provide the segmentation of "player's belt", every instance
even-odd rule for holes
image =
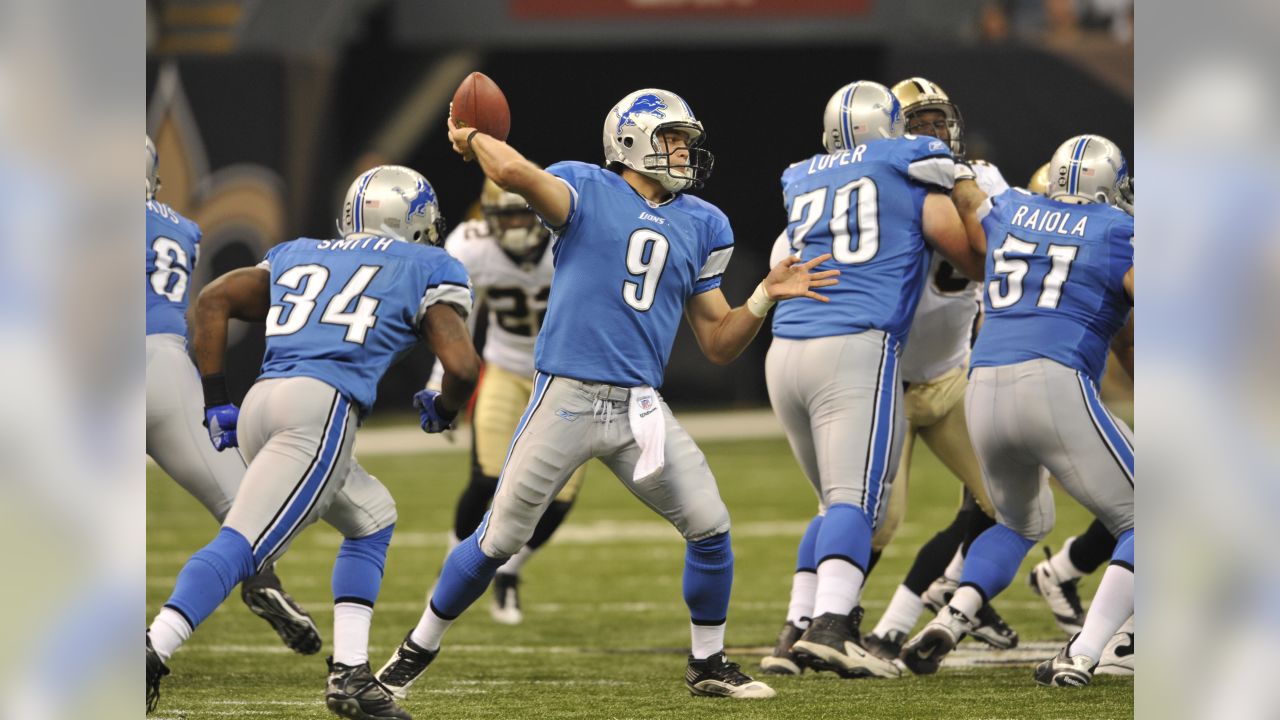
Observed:
[[[624,403],[629,400],[630,392],[629,388],[603,383],[569,379],[572,382],[577,384],[583,392],[591,398]]]

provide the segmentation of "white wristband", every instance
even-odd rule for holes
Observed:
[[[759,318],[764,318],[768,312],[777,302],[769,298],[762,281],[755,289],[753,293],[747,300],[746,305],[748,311]]]

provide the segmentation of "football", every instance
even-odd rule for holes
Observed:
[[[454,94],[450,109],[450,115],[458,127],[469,127],[477,129],[497,139],[505,141],[509,133],[511,121],[509,107],[504,94],[495,82],[485,74],[477,71],[469,74],[462,82]]]

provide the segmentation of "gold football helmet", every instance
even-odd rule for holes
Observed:
[[[964,138],[964,122],[959,110],[940,87],[931,81],[920,77],[912,77],[895,84],[891,89],[901,104],[907,120],[906,133],[933,136],[948,142],[954,155],[958,158],[963,158],[965,149]],[[916,116],[922,111],[933,111],[942,112],[943,120],[930,121]],[[947,137],[941,137],[944,130]]]
[[[488,223],[491,234],[506,253],[521,262],[531,259],[536,255],[540,255],[549,237],[549,233],[522,196],[504,190],[491,180],[486,178],[481,195],[481,208],[484,219]]]
[[[1042,195],[1047,195],[1049,177],[1048,175],[1049,163],[1046,163],[1036,170],[1028,181],[1027,188],[1030,191]]]

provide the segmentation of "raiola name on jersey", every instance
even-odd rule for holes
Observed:
[[[534,357],[536,338],[543,323],[553,274],[552,254],[547,250],[531,264],[519,264],[503,251],[484,220],[471,220],[461,224],[452,231],[444,245],[446,251],[462,263],[470,276],[477,306],[483,302],[489,313],[483,354],[484,361],[524,377],[531,377],[535,374]]]
[[[859,333],[870,329],[881,329],[902,343],[918,301],[929,255],[921,230],[921,215],[925,197],[930,190],[950,191],[954,182],[954,161],[946,144],[933,138],[911,136],[875,141],[839,153],[818,155],[789,167],[781,177],[789,223],[787,230],[793,251],[806,261],[828,252],[834,256],[819,269],[840,269],[837,285],[823,289],[831,303],[783,302],[777,306],[772,327],[776,336],[799,339]]]
[[[973,352],[972,367],[1005,365],[1045,357],[1087,374],[1096,384],[1103,370],[1111,338],[1123,324],[1132,305],[1123,287],[1123,276],[1133,264],[1133,218],[1117,208],[1101,204],[1078,205],[1059,202],[1015,188],[988,200],[979,211],[986,234],[988,247],[984,299],[986,318]]]
[[[620,176],[604,168],[579,162],[561,162],[546,169],[569,186],[572,202],[568,222],[551,236],[555,271],[546,319],[536,347],[536,368],[545,373],[624,386],[660,385],[687,298],[717,288],[732,253],[733,237],[727,218],[716,207],[684,193],[656,207],[635,192]]]
[[[186,316],[189,281],[197,262],[201,232],[196,224],[159,201],[147,200],[146,205],[146,334],[170,333],[185,336],[187,331]]]
[[[388,367],[417,343],[422,319],[429,305],[442,302],[455,306],[465,316],[471,312],[472,296],[465,269],[441,248],[362,234],[336,240],[298,239],[273,247],[259,266],[271,271],[271,306],[266,321],[266,348],[261,377],[314,377],[334,387],[367,414],[374,404],[377,383]]]

